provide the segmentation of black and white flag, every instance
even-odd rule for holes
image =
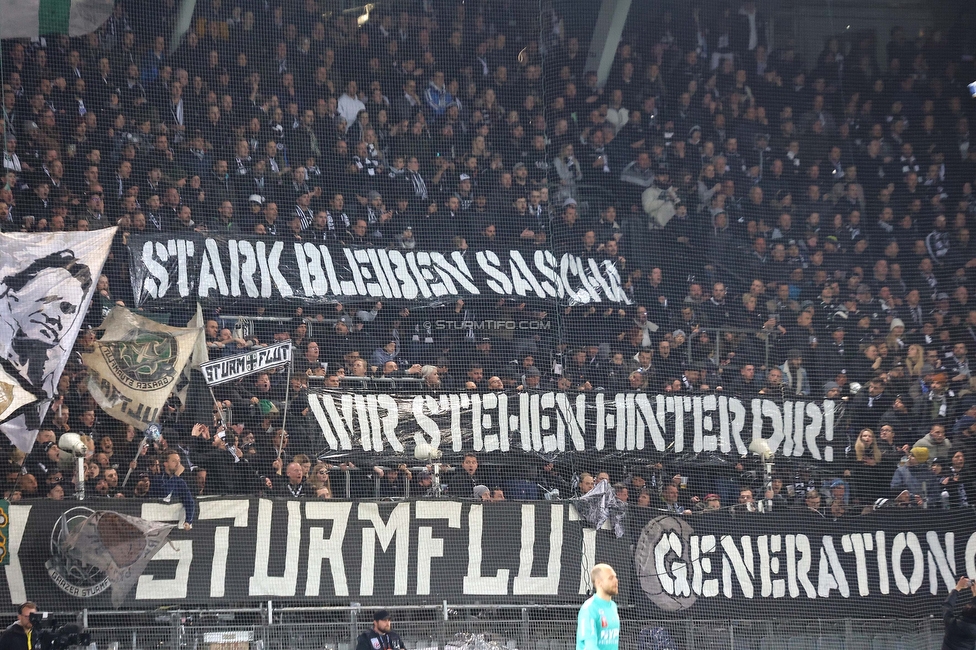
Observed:
[[[23,390],[36,398],[31,404],[14,410],[0,409],[3,414],[0,430],[21,450],[29,452],[57,389],[59,380],[82,324],[116,231],[115,227],[92,232],[44,234],[0,233],[0,361],[12,394],[17,393],[23,402]],[[16,380],[17,386],[10,384],[10,379]]]
[[[287,364],[291,361],[292,344],[289,339],[269,346],[253,349],[241,354],[221,358],[216,360],[201,364],[200,369],[204,374],[207,384],[212,386],[221,384]]]

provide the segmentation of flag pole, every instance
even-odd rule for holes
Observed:
[[[123,481],[122,486],[124,488],[128,481],[133,470],[132,464],[137,463],[143,451],[147,445],[148,436],[144,436],[144,437],[140,443],[136,456],[130,464]]]
[[[0,88],[0,110],[2,110],[2,115],[4,123],[2,133],[0,133],[0,137],[2,137],[3,159],[5,162],[8,151],[7,142],[8,129],[12,133],[11,125],[7,124],[8,114],[2,100],[2,88]],[[3,64],[3,56],[0,56],[0,79],[5,79]],[[4,183],[1,187],[6,189],[6,175],[4,172]]]
[[[85,500],[85,480],[86,470],[84,457],[79,457],[77,460],[77,477],[78,485],[76,493],[78,500]]]
[[[122,487],[124,488],[132,473],[134,464],[137,464],[139,458],[142,454],[143,450],[147,447],[150,440],[155,442],[159,440],[162,432],[161,428],[158,424],[154,423],[148,426],[144,433],[144,437],[140,443],[139,448],[135,457],[131,463],[122,483]]]
[[[218,401],[216,397],[212,387],[208,383],[208,389],[214,403],[217,409],[221,422],[225,427],[229,425],[224,415],[224,408],[222,402]]]
[[[286,390],[284,404],[284,412],[282,415],[282,422],[281,429],[286,432],[285,425],[286,425],[288,410],[288,403],[290,391],[290,380],[291,378],[293,361],[289,361],[287,368]],[[280,436],[279,445],[277,452],[277,458],[281,458],[284,444],[285,436]]]

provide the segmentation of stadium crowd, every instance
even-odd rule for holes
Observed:
[[[8,451],[7,492],[12,498],[67,498],[79,487],[59,466],[58,435],[71,430],[91,437],[86,486],[96,496],[148,497],[178,490],[191,513],[194,495],[257,493],[316,498],[418,495],[434,488],[428,469],[317,462],[306,391],[393,385],[419,392],[555,391],[681,393],[721,392],[743,398],[841,400],[850,441],[844,463],[778,466],[770,478],[748,457],[717,476],[666,456],[651,464],[580,467],[544,459],[527,480],[465,456],[447,479],[447,495],[492,500],[586,493],[603,479],[631,506],[689,513],[736,505],[749,512],[764,502],[843,517],[886,498],[903,507],[960,507],[976,501],[976,382],[967,353],[976,349],[976,258],[970,232],[976,215],[975,103],[965,89],[974,69],[941,30],[913,38],[895,28],[879,62],[874,42],[828,42],[812,66],[799,61],[791,41],[769,43],[766,17],[751,3],[660,3],[632,15],[605,85],[586,65],[587,35],[574,33],[563,16],[517,0],[406,1],[377,6],[367,22],[305,2],[208,0],[198,3],[191,30],[171,54],[166,46],[176,18],[171,3],[118,2],[112,18],[94,34],[3,42],[4,187],[0,190],[0,229],[5,232],[58,232],[120,227],[86,323],[93,329],[115,304],[133,306],[126,241],[137,234],[206,232],[408,250],[542,249],[597,258],[615,265],[633,304],[615,307],[466,299],[447,304],[207,305],[206,337],[211,359],[290,337],[296,351],[287,402],[283,370],[217,388],[218,417],[205,423],[181,421],[176,400],[164,416],[165,434],[133,463],[133,480],[121,487],[143,436],[103,415],[87,394],[85,369],[75,354],[61,380],[60,394],[30,456]],[[97,333],[89,328],[78,338],[76,353],[90,349]],[[234,329],[232,315],[256,317],[246,330]]]

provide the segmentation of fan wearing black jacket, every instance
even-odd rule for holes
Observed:
[[[251,465],[245,456],[238,439],[241,427],[226,428],[222,425],[216,427],[212,436],[209,428],[201,424],[195,424],[191,433],[190,451],[194,464],[207,471],[206,494],[248,494],[267,486],[259,475],[255,465]]]
[[[32,636],[33,634],[32,625],[29,619],[30,614],[37,612],[36,604],[27,601],[18,607],[18,617],[16,621],[4,630],[0,636],[0,649],[5,650],[13,650],[30,649],[34,645]]]
[[[381,609],[374,614],[374,622],[372,628],[360,634],[357,639],[356,650],[405,650],[405,646],[399,635],[391,630],[391,616],[389,610]]]

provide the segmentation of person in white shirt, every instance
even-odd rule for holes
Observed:
[[[623,104],[623,91],[618,88],[612,91],[610,104],[608,108],[606,119],[614,128],[614,133],[618,133],[629,120],[629,110]]]
[[[346,91],[340,96],[337,107],[339,115],[350,125],[354,123],[360,111],[365,110],[367,106],[358,98],[358,87],[356,81],[349,81],[346,87]]]

